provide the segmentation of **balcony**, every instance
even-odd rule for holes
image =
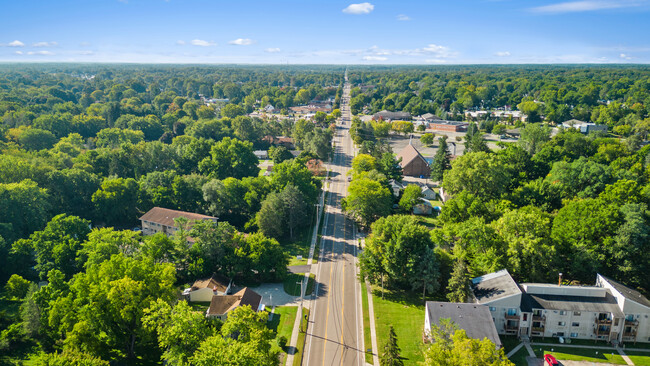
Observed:
[[[599,325],[610,325],[612,324],[612,320],[610,319],[603,319],[595,318],[595,323]]]
[[[533,327],[531,328],[532,332],[537,332],[541,333],[544,332],[545,328],[543,327]]]
[[[508,320],[519,320],[520,318],[520,316],[516,314],[512,315],[511,315],[506,312],[505,314],[505,318]]]
[[[638,320],[627,320],[626,318],[625,322],[625,326],[634,326],[634,327],[638,326]]]
[[[545,322],[546,318],[544,315],[533,315],[532,320],[534,321]]]

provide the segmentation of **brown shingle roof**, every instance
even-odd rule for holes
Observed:
[[[397,159],[402,158],[400,165],[404,167],[411,163],[413,161],[417,159],[422,159],[427,163],[425,158],[409,143],[398,155],[397,153]]]
[[[222,292],[226,291],[231,281],[225,277],[218,275],[214,274],[211,278],[200,280],[195,281],[191,288],[192,292],[193,291],[204,288],[210,288],[214,291],[215,290]]]
[[[140,218],[141,221],[147,221],[152,222],[171,227],[175,226],[174,219],[180,217],[184,217],[190,220],[202,220],[206,219],[213,220],[217,221],[217,218],[215,217],[193,213],[169,209],[158,207],[154,207],[141,217]]]
[[[223,296],[213,295],[210,306],[207,312],[208,315],[223,315],[233,310],[238,307],[249,305],[255,311],[257,311],[260,305],[262,297],[260,295],[246,287],[233,295],[221,295]]]

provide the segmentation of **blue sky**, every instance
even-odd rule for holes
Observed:
[[[0,18],[0,61],[38,62],[43,61],[168,63],[395,64],[585,63],[650,63],[650,0],[421,0],[381,1],[283,0],[279,1],[167,0],[7,0],[2,3]]]

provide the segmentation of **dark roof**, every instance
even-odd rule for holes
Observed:
[[[609,283],[612,287],[627,299],[631,300],[647,307],[650,307],[650,301],[643,295],[638,291],[637,291],[619,283],[604,276],[600,275],[603,279]]]
[[[426,160],[418,151],[413,145],[409,143],[406,147],[397,154],[397,159],[401,159],[400,166],[405,167],[413,161],[419,158],[420,159],[424,160],[427,165],[429,164]]]
[[[487,306],[478,304],[456,303],[426,301],[426,311],[428,312],[431,325],[439,325],[440,319],[449,319],[457,325],[461,329],[465,330],[468,337],[481,340],[487,338],[494,343],[497,347],[501,347],[501,342],[499,337],[491,314]]]
[[[577,311],[600,312],[612,313],[622,318],[623,314],[617,304],[616,299],[608,290],[605,297],[578,296],[566,295],[530,294],[526,293],[522,295],[521,312],[531,312],[534,309]]]
[[[216,221],[218,217],[214,217],[195,213],[180,211],[158,207],[154,207],[146,213],[140,218],[141,221],[145,221],[154,222],[162,225],[174,227],[175,225],[174,219],[180,217],[184,217],[190,220],[202,220],[207,219]]]
[[[460,126],[468,126],[469,124],[470,123],[459,121],[454,121],[440,120],[436,120],[438,121],[431,122],[431,124],[436,125],[441,125]]]
[[[262,297],[260,295],[246,287],[233,295],[213,295],[210,306],[207,312],[208,315],[223,315],[233,310],[238,307],[248,305],[256,312],[259,308]]]
[[[226,291],[231,281],[227,278],[221,275],[213,274],[214,275],[210,278],[195,281],[191,288],[192,292],[193,291],[204,288],[210,288],[214,291],[215,290],[222,292]]]
[[[497,272],[492,273],[472,279],[473,294],[479,303],[486,303],[498,299],[521,293],[522,292],[517,284],[507,271],[504,269]]]

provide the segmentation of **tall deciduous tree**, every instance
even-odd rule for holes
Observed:
[[[390,190],[378,182],[367,178],[353,179],[348,189],[349,195],[343,200],[343,210],[352,218],[363,226],[367,226],[379,218],[390,214],[393,198]]]
[[[446,191],[452,194],[456,194],[465,191],[480,197],[493,198],[498,198],[504,193],[510,179],[508,172],[496,155],[483,152],[476,152],[463,155],[457,158],[452,164],[452,168],[444,175],[443,184]]]
[[[239,179],[248,176],[254,176],[258,174],[259,168],[257,167],[258,159],[253,153],[251,142],[237,140],[226,137],[224,139],[212,146],[210,153],[210,157],[206,158],[199,163],[199,170],[204,174],[217,179],[224,179],[228,177],[233,177]]]

